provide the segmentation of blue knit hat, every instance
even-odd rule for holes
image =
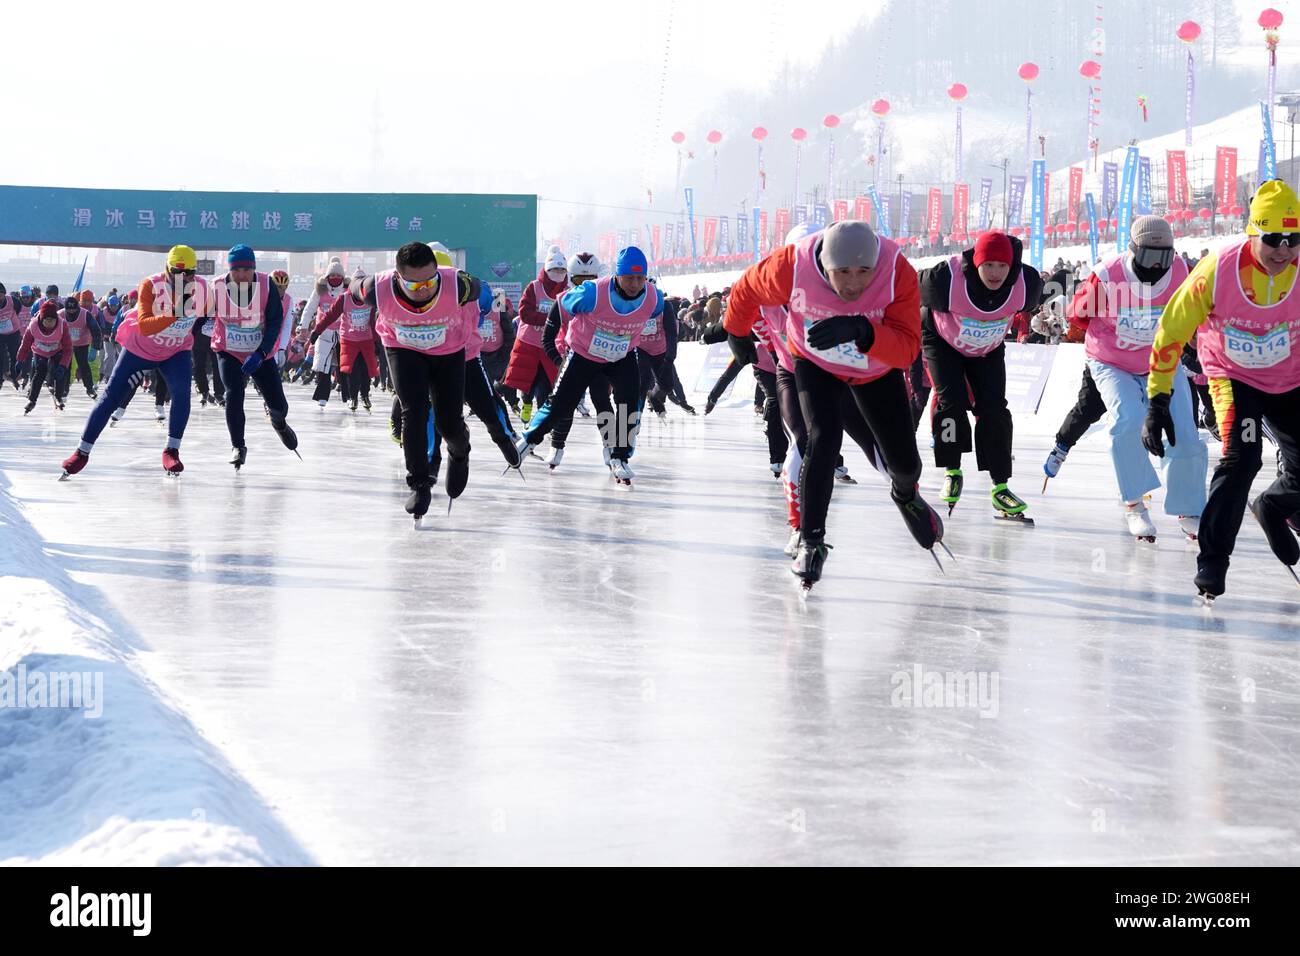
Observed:
[[[629,246],[620,250],[616,256],[615,276],[638,275],[644,277],[648,277],[648,263],[644,252],[635,246]]]
[[[121,304],[121,300],[119,296],[115,295],[112,295],[108,297],[106,304],[108,308],[118,308]]]
[[[232,247],[228,254],[228,263],[231,268],[256,268],[255,255],[253,249],[245,244],[239,244]]]

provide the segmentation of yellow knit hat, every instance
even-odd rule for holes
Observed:
[[[1295,193],[1284,181],[1271,180],[1262,183],[1251,199],[1246,234],[1251,236],[1271,233],[1300,232],[1300,202]]]
[[[167,257],[167,264],[170,269],[181,271],[194,271],[197,267],[197,256],[195,250],[188,246],[182,245],[176,245],[171,248]]]

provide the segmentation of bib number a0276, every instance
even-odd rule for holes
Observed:
[[[1225,353],[1232,362],[1244,368],[1259,369],[1274,367],[1291,356],[1290,330],[1285,322],[1259,335],[1226,324],[1223,329]]]
[[[835,365],[865,370],[869,367],[870,359],[852,342],[842,343],[828,349],[816,349],[808,341],[808,335],[817,320],[805,316],[804,321],[804,347],[809,353]]]

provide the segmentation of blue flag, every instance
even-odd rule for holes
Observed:
[[[1031,247],[1031,263],[1034,268],[1041,271],[1043,267],[1045,212],[1045,159],[1035,159],[1032,164]]]
[[[1276,179],[1276,157],[1271,114],[1268,104],[1260,101],[1263,129],[1264,157],[1264,165],[1260,175],[1260,182]]]
[[[1085,195],[1089,229],[1089,238],[1091,250],[1091,262],[1095,264],[1099,260],[1098,245],[1099,238],[1098,234],[1096,210],[1093,194],[1089,192]]]
[[[755,262],[760,261],[760,250],[761,246],[760,237],[760,222],[762,213],[760,208],[756,206],[752,210],[752,243],[753,257]]]
[[[88,256],[83,259],[83,264],[73,287],[73,292],[80,292],[84,280],[86,264],[88,260]]]
[[[1152,194],[1151,157],[1140,157],[1137,199],[1137,215],[1149,215],[1153,213]]]
[[[687,208],[687,215],[690,231],[692,264],[694,265],[697,260],[697,240],[694,209],[694,192],[692,187],[685,187],[684,191]]]
[[[1139,156],[1137,146],[1129,146],[1126,153],[1121,184],[1119,200],[1118,223],[1116,233],[1117,251],[1122,252],[1127,248],[1133,211],[1133,203]]]
[[[868,188],[868,195],[877,214],[877,230],[882,237],[893,238],[887,213],[876,185],[872,184]]]

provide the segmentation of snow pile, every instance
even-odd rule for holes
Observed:
[[[128,632],[97,617],[88,609],[109,606],[96,590],[76,584],[52,558],[4,488],[0,489],[0,637],[0,850],[0,863],[63,865],[300,865],[312,862],[265,805],[194,728],[135,668]]]

